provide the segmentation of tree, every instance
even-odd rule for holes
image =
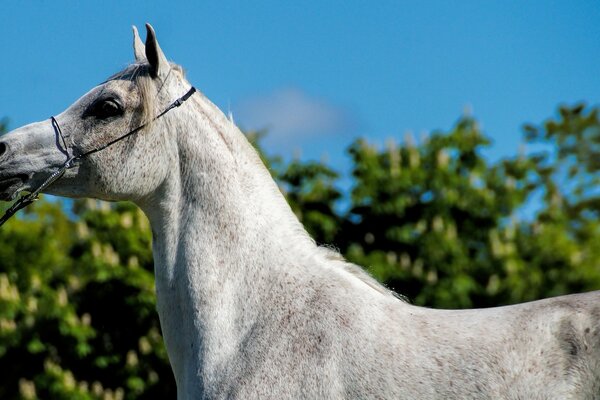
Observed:
[[[9,221],[0,232],[0,265],[0,368],[5,371],[0,388],[0,398],[16,398],[19,394],[26,398],[88,399],[105,398],[175,398],[175,386],[162,340],[156,311],[149,228],[145,216],[131,204],[125,203],[112,207],[95,201],[78,201],[71,219],[65,212],[61,203],[42,201],[35,204],[25,217]]]
[[[400,146],[391,143],[381,152],[361,139],[350,147],[354,163],[355,186],[352,193],[352,207],[345,219],[344,234],[336,238],[340,247],[350,260],[365,266],[379,279],[418,304],[442,308],[482,307],[515,303],[563,294],[600,288],[600,270],[597,263],[600,232],[598,217],[600,194],[596,189],[599,176],[598,147],[600,132],[597,110],[579,106],[560,108],[558,120],[550,119],[540,127],[526,126],[527,142],[543,141],[546,151],[491,163],[481,156],[481,149],[490,144],[471,117],[463,117],[448,134],[436,132],[418,146],[408,139]],[[538,211],[521,222],[518,217],[536,193],[543,193],[543,200]]]

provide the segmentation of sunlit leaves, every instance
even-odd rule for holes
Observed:
[[[75,214],[67,217],[64,204],[39,201],[24,215],[9,221],[0,232],[0,368],[7,372],[0,387],[0,397],[76,399],[174,397],[174,383],[160,334],[156,312],[149,226],[144,214],[131,204],[110,205],[93,201],[79,201],[75,203]]]

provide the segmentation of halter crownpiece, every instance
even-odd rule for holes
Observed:
[[[180,106],[192,96],[197,91],[193,85],[185,94],[174,101],[164,110],[149,121],[137,127],[125,134],[103,145],[83,153],[75,156],[69,154],[69,149],[67,145],[60,126],[54,116],[51,117],[52,126],[60,137],[66,153],[67,159],[63,165],[49,176],[42,184],[28,194],[21,197],[10,207],[0,219],[0,227],[17,212],[39,199],[40,192],[62,177],[66,170],[72,168],[75,162],[109,147],[126,138],[139,132],[149,124],[163,116],[171,110]]]

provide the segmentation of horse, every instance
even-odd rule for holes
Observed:
[[[79,100],[51,119],[23,126],[0,138],[0,200],[12,200],[22,191],[42,191],[65,197],[88,197],[113,201],[129,200],[138,205],[148,218],[152,229],[157,309],[168,354],[177,385],[178,399],[354,398],[401,399],[600,399],[600,291],[570,295],[498,308],[463,310],[436,310],[414,306],[401,299],[331,249],[317,246],[301,225],[252,146],[233,122],[186,80],[182,68],[168,61],[151,26],[147,25],[145,44],[134,27],[134,62],[82,96]]]

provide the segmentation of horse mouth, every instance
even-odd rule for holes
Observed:
[[[28,175],[23,174],[20,174],[6,178],[0,178],[0,201],[9,201],[13,200],[21,188],[28,179]]]

